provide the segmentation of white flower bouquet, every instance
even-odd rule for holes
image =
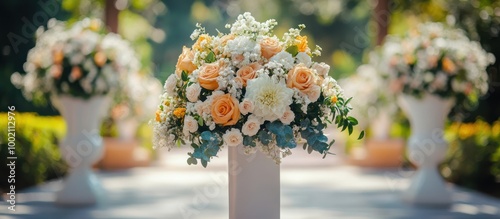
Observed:
[[[488,76],[486,70],[487,66],[494,62],[494,56],[485,51],[478,42],[469,40],[462,30],[449,27],[440,23],[423,23],[416,29],[411,31],[403,37],[389,36],[381,48],[383,65],[381,65],[380,71],[386,71],[389,75],[391,87],[394,91],[420,97],[425,93],[437,95],[444,98],[455,97],[459,100],[474,99],[488,91]]]
[[[261,23],[256,21],[248,12],[238,16],[235,24],[225,26],[231,30],[229,34],[218,33],[215,37],[207,34],[200,24],[190,37],[197,42],[190,48],[184,47],[177,63],[175,73],[170,75],[164,86],[165,92],[161,97],[161,102],[156,113],[156,119],[151,121],[154,128],[153,143],[155,147],[165,147],[169,149],[177,145],[190,145],[194,151],[189,153],[188,164],[197,164],[199,159],[203,167],[225,146],[231,147],[242,146],[246,153],[254,153],[259,150],[280,164],[281,158],[291,154],[291,149],[295,148],[302,138],[305,142],[302,147],[310,152],[316,151],[326,156],[334,141],[329,142],[322,130],[332,123],[343,130],[348,130],[350,134],[358,121],[349,115],[351,108],[348,104],[350,100],[345,97],[341,88],[333,78],[328,75],[330,67],[326,64],[312,61],[312,57],[321,55],[321,48],[317,45],[313,52],[308,46],[307,37],[299,34],[305,26],[300,24],[298,29],[292,28],[280,39],[271,32],[277,23],[274,19]]]
[[[93,96],[107,94],[120,84],[128,73],[138,71],[140,63],[129,43],[118,35],[113,33],[106,33],[103,23],[97,19],[86,18],[70,26],[63,22],[53,19],[49,21],[47,31],[41,26],[37,32],[36,46],[30,50],[24,68],[26,75],[15,73],[11,76],[11,80],[15,86],[22,89],[24,94],[28,99],[43,98],[53,94],[58,95],[67,95],[87,99]]]

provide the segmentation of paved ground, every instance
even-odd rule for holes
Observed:
[[[17,210],[14,215],[9,212],[5,203],[1,203],[0,218],[75,219],[108,218],[118,219],[131,218],[202,219],[228,219],[228,207],[227,178],[225,168],[226,156],[222,155],[206,169],[185,165],[185,152],[168,153],[160,158],[162,162],[152,167],[113,172],[99,172],[98,174],[107,192],[99,205],[82,208],[65,208],[54,206],[52,202],[54,198],[53,193],[61,186],[61,181],[55,181],[23,191],[17,196],[18,200]],[[426,208],[409,205],[400,200],[400,191],[406,187],[413,172],[406,172],[395,169],[379,170],[365,169],[343,165],[342,156],[329,156],[326,160],[312,159],[311,155],[299,153],[285,159],[281,173],[281,219],[316,219],[320,218],[365,219],[417,218],[422,219],[500,218],[500,201],[474,192],[450,186],[453,192],[453,205],[448,208]]]

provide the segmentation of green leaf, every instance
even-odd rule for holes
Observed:
[[[360,133],[360,134],[358,138],[358,140],[362,139],[363,138],[365,133],[364,130]]]
[[[193,165],[191,164],[196,165],[197,165],[197,159],[193,157],[191,157],[187,159],[188,166],[189,165]]]
[[[306,150],[307,148],[307,143],[304,143],[303,145],[303,149]]]
[[[350,123],[348,126],[348,131],[349,135],[351,135],[353,131],[353,127]]]
[[[285,50],[293,56],[296,56],[298,53],[298,46],[296,45],[294,45],[289,47]]]
[[[181,79],[184,81],[188,81],[189,77],[188,79],[188,75],[187,72],[183,71],[182,70]]]
[[[347,119],[349,120],[352,125],[357,125],[358,124],[358,120],[355,118],[351,116],[350,115]]]
[[[205,59],[205,62],[208,63],[212,63],[216,61],[216,59],[215,54],[212,50],[207,56]]]
[[[308,153],[311,154],[313,150],[313,147],[311,146],[310,145],[307,149]]]
[[[199,126],[203,126],[203,120],[201,116],[200,118],[199,116],[198,121]]]

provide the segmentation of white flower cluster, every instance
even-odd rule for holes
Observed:
[[[191,142],[196,151],[189,156],[207,162],[206,157],[197,152],[200,148],[208,147],[206,141],[221,141],[221,145],[230,147],[244,145],[247,152],[261,151],[279,163],[281,158],[292,153],[290,149],[295,147],[300,137],[300,131],[307,128],[301,121],[306,120],[311,121],[312,126],[318,126],[320,121],[334,121],[333,113],[339,111],[337,101],[344,98],[343,91],[337,83],[328,73],[331,67],[326,64],[314,62],[306,37],[299,34],[304,25],[285,34],[284,41],[272,34],[273,27],[277,24],[273,19],[262,23],[255,20],[250,13],[241,14],[234,24],[227,26],[232,31],[228,34],[219,33],[216,37],[206,34],[205,29],[199,25],[190,37],[197,40],[191,48],[184,47],[177,63],[175,73],[170,75],[165,82],[164,93],[157,111],[155,120],[150,122],[154,125],[154,146],[172,148],[175,141],[179,144]],[[313,111],[309,109],[312,104],[314,109],[319,109]],[[320,143],[326,148],[327,143]],[[288,134],[281,133],[280,128]]]
[[[116,86],[125,81],[127,75],[138,71],[140,63],[131,45],[117,34],[104,34],[104,25],[100,20],[86,18],[68,27],[65,23],[53,19],[49,21],[48,29],[44,31],[42,26],[37,32],[37,41],[35,47],[30,50],[24,68],[26,75],[22,76],[18,73],[14,73],[11,78],[12,83],[22,89],[25,96],[29,99],[54,94],[70,95],[83,98],[87,98],[94,95],[104,95],[113,90]]]
[[[494,56],[488,53],[482,49],[479,43],[469,40],[462,30],[448,27],[440,23],[426,23],[420,25],[418,29],[409,32],[406,36],[401,38],[392,36],[388,37],[381,49],[381,65],[377,66],[379,72],[387,74],[391,80],[390,86],[393,90],[415,95],[421,95],[426,92],[439,95],[445,97],[451,97],[456,95],[471,96],[478,96],[486,93],[488,88],[488,79],[486,71],[487,66],[494,62]]]

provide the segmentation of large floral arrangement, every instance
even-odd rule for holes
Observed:
[[[261,23],[256,21],[249,12],[239,16],[235,23],[225,27],[230,28],[230,33],[213,36],[207,34],[200,24],[190,37],[197,42],[190,48],[184,47],[177,63],[175,72],[165,82],[165,92],[156,114],[156,119],[152,121],[154,128],[154,146],[171,148],[175,145],[190,145],[194,150],[188,159],[188,164],[197,164],[199,159],[204,167],[224,146],[234,147],[243,146],[246,153],[255,153],[258,149],[280,164],[281,157],[289,155],[303,137],[305,142],[302,147],[310,152],[316,151],[326,156],[332,144],[324,134],[323,129],[330,123],[334,123],[351,133],[358,120],[348,116],[350,108],[341,88],[333,78],[328,75],[330,66],[312,61],[310,57],[319,56],[321,48],[317,46],[313,51],[309,48],[306,36],[299,35],[304,26],[299,24],[299,29],[292,28],[280,39],[272,33],[277,21],[271,20]]]
[[[23,93],[28,99],[45,97],[52,94],[59,95],[63,94],[86,99],[96,95],[105,95],[118,86],[128,73],[137,71],[139,67],[139,62],[134,51],[129,43],[116,34],[106,32],[102,20],[86,18],[70,26],[63,22],[51,19],[48,24],[48,29],[39,28],[35,47],[30,50],[24,68],[26,75],[22,76],[18,73],[12,75],[11,80],[15,86],[23,89]]]
[[[381,71],[387,71],[391,80],[391,86],[394,90],[419,97],[426,93],[437,95],[444,98],[453,97],[458,97],[458,99],[473,99],[487,92],[488,88],[486,67],[495,61],[493,55],[488,53],[482,49],[479,43],[469,40],[463,31],[459,29],[452,28],[440,23],[425,23],[420,25],[417,29],[411,31],[403,37],[389,36],[381,49],[382,56],[385,66],[381,66]]]

